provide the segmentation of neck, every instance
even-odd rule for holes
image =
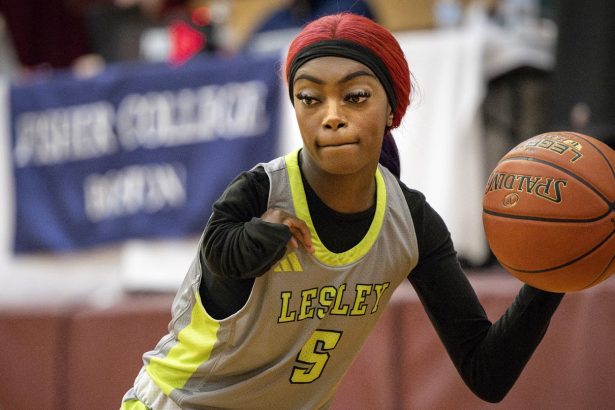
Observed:
[[[365,211],[374,205],[376,188],[375,175],[375,169],[365,169],[353,174],[331,174],[317,167],[311,166],[303,161],[301,169],[307,181],[318,197],[330,208],[341,213],[355,213]]]

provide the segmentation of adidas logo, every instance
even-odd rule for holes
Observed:
[[[274,268],[274,272],[302,272],[302,267],[297,256],[294,252],[290,252],[282,258],[279,262]]]

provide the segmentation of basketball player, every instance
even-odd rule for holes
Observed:
[[[445,224],[420,192],[410,189],[399,180],[399,157],[389,130],[399,125],[408,105],[411,85],[407,62],[396,40],[387,30],[366,18],[346,13],[323,17],[307,25],[290,45],[285,70],[289,91],[303,140],[303,149],[258,166],[236,178],[215,204],[196,257],[173,303],[170,331],[144,359],[144,367],[123,400],[122,409],[171,409],[186,408],[315,409],[328,407],[343,376],[399,284],[406,279],[413,285],[449,354],[466,384],[482,399],[496,403],[507,394],[548,328],[548,323],[564,295],[546,292],[524,285],[509,310],[495,324],[491,324],[459,264]]]

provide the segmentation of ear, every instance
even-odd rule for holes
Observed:
[[[394,114],[391,111],[390,106],[389,109],[389,113],[387,119],[387,127],[391,127],[393,123]]]

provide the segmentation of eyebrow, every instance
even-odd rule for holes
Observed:
[[[364,76],[368,76],[373,78],[377,78],[372,74],[363,70],[358,70],[347,75],[335,83],[341,84],[349,81],[357,77]],[[319,84],[324,84],[324,81],[318,78],[308,74],[301,74],[294,79],[294,83],[302,79],[310,81]]]

